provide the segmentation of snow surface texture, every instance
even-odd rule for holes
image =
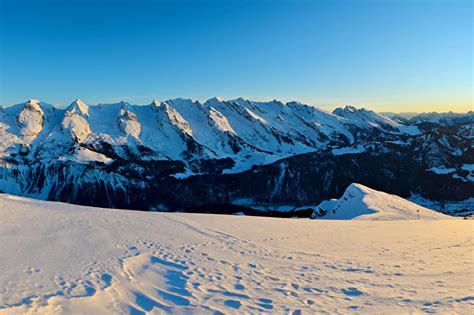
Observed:
[[[351,184],[346,190],[341,198],[325,201],[320,204],[315,211],[312,218],[318,218],[323,214],[321,218],[325,219],[344,220],[352,219],[363,220],[410,220],[421,219],[425,220],[436,219],[448,219],[451,217],[421,206],[400,197],[375,190],[360,184]]]
[[[264,313],[290,314],[343,313],[350,312],[380,314],[431,313],[469,314],[474,306],[473,241],[472,234],[474,223],[470,220],[423,220],[383,221],[279,219],[271,218],[172,213],[154,213],[91,208],[59,203],[40,201],[0,194],[0,314],[221,314]]]

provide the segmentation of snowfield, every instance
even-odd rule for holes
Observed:
[[[344,313],[348,312],[385,314],[428,313],[432,312],[466,314],[472,312],[474,305],[473,221],[443,217],[415,220],[324,220],[286,219],[198,214],[140,212],[94,208],[34,200],[0,193],[0,314],[217,314],[268,313],[287,314]]]

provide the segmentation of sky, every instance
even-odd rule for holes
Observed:
[[[465,112],[474,109],[473,54],[473,0],[311,0],[274,0],[235,1],[231,0],[160,1],[140,0],[114,1],[110,0],[80,1],[0,0],[0,104],[11,105],[33,98],[64,107],[78,97],[91,104],[126,100],[134,104],[148,104],[153,99],[163,100],[179,97],[205,100],[214,96],[230,99],[241,97],[253,100],[294,100],[329,109],[348,104],[380,111],[407,112],[446,111]]]

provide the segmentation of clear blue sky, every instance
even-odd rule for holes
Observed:
[[[431,0],[259,1],[202,0],[190,1],[80,1],[0,0],[0,104],[10,105],[31,98],[64,105],[78,97],[89,103],[125,100],[139,104],[149,103],[153,98],[162,99],[181,97],[203,100],[217,95],[226,98],[242,97],[258,100],[278,98],[284,101],[295,100],[318,106],[357,105],[383,111],[467,111],[473,108],[473,0]]]

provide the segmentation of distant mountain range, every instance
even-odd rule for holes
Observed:
[[[466,113],[458,113],[450,112],[440,113],[436,112],[420,113],[399,113],[385,112],[381,114],[393,120],[402,122],[406,124],[413,124],[428,123],[443,124],[447,125],[472,121],[474,116],[474,111],[470,111]]]
[[[430,203],[439,210],[466,214],[474,192],[474,114],[421,114],[408,119],[394,116],[390,118],[372,111],[348,106],[329,112],[296,102],[255,102],[243,99],[227,100],[215,97],[203,103],[186,99],[155,101],[143,106],[126,103],[88,105],[77,99],[64,110],[36,100],[0,109],[0,191],[43,199],[106,207],[169,211],[258,212],[275,215],[295,215],[325,199],[339,197],[350,183],[359,182],[373,188]]]

